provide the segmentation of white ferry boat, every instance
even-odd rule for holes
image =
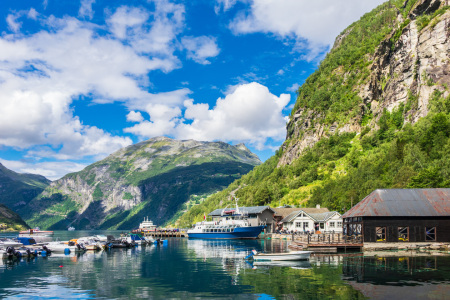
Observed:
[[[188,230],[187,233],[189,238],[216,239],[255,239],[263,230],[265,225],[251,226],[245,214],[246,213],[241,213],[236,203],[236,210],[228,211],[223,210],[222,214],[227,216],[227,218],[220,221],[205,221],[196,223],[193,228]]]
[[[144,217],[144,221],[140,223],[139,228],[139,230],[149,231],[153,231],[155,230],[157,226],[153,224],[154,223],[147,218],[149,217],[145,218]]]

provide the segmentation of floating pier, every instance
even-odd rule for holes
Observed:
[[[184,231],[177,231],[155,230],[150,231],[140,230],[134,230],[133,233],[141,234],[142,236],[147,237],[159,238],[168,237],[188,237],[187,233]]]

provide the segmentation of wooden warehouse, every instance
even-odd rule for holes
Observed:
[[[343,215],[344,227],[344,234],[351,236],[362,236],[363,242],[450,242],[450,188],[444,188],[442,189],[378,189],[374,191],[353,207]]]

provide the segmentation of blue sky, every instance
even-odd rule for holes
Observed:
[[[296,97],[295,91],[316,68],[340,32],[383,1],[375,0],[202,0],[177,1],[173,0],[121,1],[95,0],[60,1],[52,0],[37,1],[3,0],[0,5],[0,162],[14,171],[41,174],[54,181],[70,172],[77,171],[125,146],[157,136],[208,141],[220,140],[231,144],[244,143],[264,161],[283,143],[286,133],[285,126]]]

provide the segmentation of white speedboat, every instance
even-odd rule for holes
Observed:
[[[72,245],[67,244],[63,242],[51,242],[46,245],[45,245],[51,252],[62,253],[66,252],[66,249],[69,249],[70,252],[82,252],[86,250],[85,248],[78,244]]]
[[[68,231],[75,231],[75,227],[70,226],[68,229]]]
[[[259,253],[255,250],[252,250],[252,253],[249,258],[253,259],[255,261],[291,261],[304,260],[308,260],[312,251],[295,251],[284,253]]]
[[[23,243],[15,239],[9,238],[4,238],[0,239],[0,248],[6,249],[8,247],[22,247],[23,245]]]

